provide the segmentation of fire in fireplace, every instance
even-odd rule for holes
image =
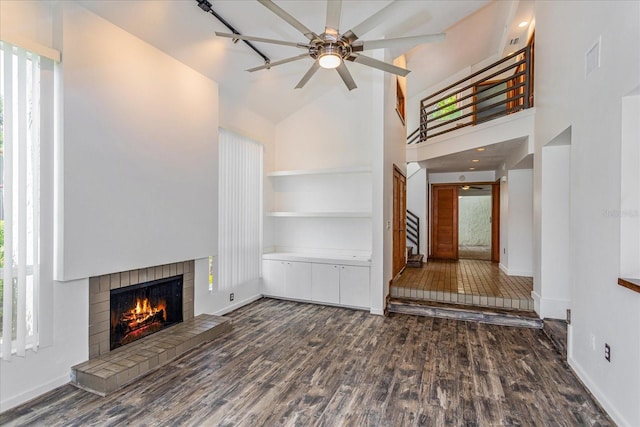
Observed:
[[[111,290],[110,301],[111,326],[110,331],[110,350],[114,349],[156,332],[183,320],[182,293],[183,275],[166,278],[119,289]]]

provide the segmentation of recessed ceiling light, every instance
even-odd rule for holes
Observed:
[[[486,148],[482,147],[478,148],[475,150],[479,152],[485,151]]]
[[[473,167],[470,167],[469,170],[474,170],[477,168]]]
[[[473,163],[477,163],[481,160],[477,159],[473,159],[472,161]]]
[[[528,21],[523,21],[519,23],[518,27],[521,28],[522,28],[528,25]]]

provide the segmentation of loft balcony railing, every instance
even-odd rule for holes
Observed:
[[[529,108],[533,106],[533,64],[531,47],[528,46],[436,92],[420,101],[420,126],[408,136],[407,143],[412,144],[426,141],[431,138],[468,126],[472,126]]]

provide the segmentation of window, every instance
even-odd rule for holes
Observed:
[[[453,94],[437,103],[434,107],[433,112],[429,116],[430,121],[434,119],[441,120],[449,120],[454,119],[460,116],[461,114],[457,104],[457,94]]]
[[[34,348],[38,343],[38,305],[39,289],[40,177],[40,56],[5,42],[0,42],[0,168],[2,172],[0,180],[1,203],[0,208],[0,320],[2,326],[0,333],[0,352],[3,359],[9,359],[13,352],[20,356],[24,355],[26,348]]]
[[[217,259],[218,275],[214,280],[219,291],[231,289],[238,285],[259,279],[261,270],[262,234],[262,169],[263,150],[260,144],[220,128],[219,137],[219,250]]]

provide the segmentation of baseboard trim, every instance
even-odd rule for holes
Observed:
[[[500,263],[499,262],[499,267],[501,271],[502,271],[506,274],[509,275],[508,269],[507,268],[504,264]]]
[[[212,313],[214,315],[221,316],[229,313],[237,309],[256,301],[262,298],[263,296],[262,294],[258,294],[244,300],[238,302],[232,305],[228,306],[223,309],[216,312]]]
[[[68,374],[58,377],[42,385],[24,392],[0,402],[0,412],[3,412],[17,406],[39,397],[44,394],[53,390],[70,382],[70,378]]]
[[[595,384],[591,378],[577,361],[571,357],[568,357],[568,363],[574,374],[590,392],[595,399],[613,420],[616,425],[625,426],[631,426],[632,424],[625,419],[618,411],[613,404],[609,401],[604,393]]]
[[[501,271],[510,276],[512,276],[533,277],[533,272],[531,271],[517,270],[511,270],[501,263],[499,263],[499,267]]]
[[[540,304],[540,314],[542,318],[548,318],[555,319],[566,320],[567,316],[567,311],[570,307],[570,300],[545,298],[540,298],[539,304]]]

